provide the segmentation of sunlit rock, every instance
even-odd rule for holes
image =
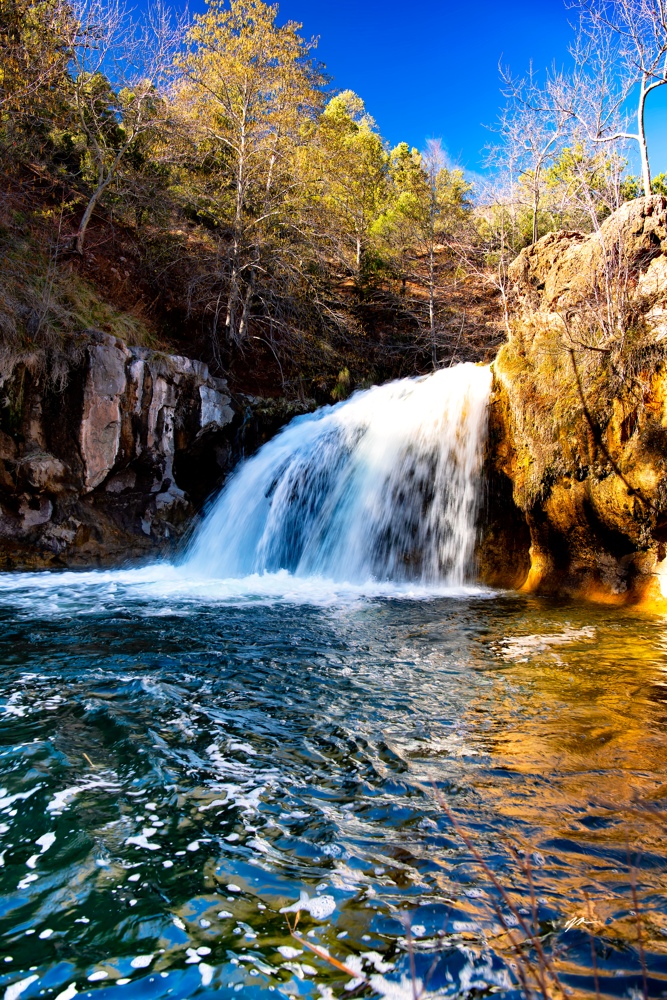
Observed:
[[[530,590],[571,594],[616,602],[649,601],[659,596],[667,537],[667,352],[665,311],[667,307],[667,199],[657,196],[627,203],[591,236],[574,233],[549,234],[522,253],[509,270],[515,286],[510,336],[493,365],[494,381],[491,409],[496,445],[489,462],[493,475],[511,480],[513,505],[521,513],[529,532],[529,557],[517,560],[511,546],[517,530],[509,524],[506,534],[508,558],[499,557],[495,576]]]

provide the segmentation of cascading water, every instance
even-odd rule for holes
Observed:
[[[213,578],[235,578],[286,570],[298,577],[315,576],[358,584],[370,580],[457,586],[469,580],[473,569],[475,535],[491,376],[489,367],[461,364],[422,378],[406,379],[355,393],[348,401],[296,419],[239,469],[216,500],[188,548],[183,567],[188,573]]]
[[[530,599],[455,583],[472,577],[490,374],[468,365],[371,390],[292,424],[240,469],[212,506],[184,560],[131,569],[0,574],[0,965],[0,998],[7,1000],[210,1000],[214,997],[348,997],[351,977],[367,997],[436,1000],[515,1000],[521,992],[512,939],[497,933],[498,879],[512,883],[515,905],[543,928],[544,968],[562,970],[581,996],[666,996],[665,953],[667,844],[655,819],[664,816],[667,739],[664,686],[667,663],[666,622],[611,608]],[[443,808],[431,789],[443,789],[461,823],[487,850],[483,867],[460,837],[443,852]],[[623,875],[620,839],[650,862]],[[584,906],[605,916],[586,935],[572,928]],[[537,860],[530,878],[511,844],[527,842]],[[637,947],[637,892],[641,892],[644,948]],[[297,915],[309,952],[289,934]],[[408,926],[417,947],[405,948]]]

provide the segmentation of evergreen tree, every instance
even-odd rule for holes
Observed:
[[[311,182],[314,193],[313,206],[319,217],[319,228],[325,238],[327,251],[340,279],[352,276],[358,293],[362,296],[378,262],[374,227],[385,210],[390,196],[389,157],[375,123],[365,110],[363,101],[351,91],[345,91],[330,100],[319,119],[311,147],[308,152]]]

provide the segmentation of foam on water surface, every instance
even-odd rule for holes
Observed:
[[[161,999],[231,994],[341,999],[355,982],[370,997],[408,998],[424,984],[424,997],[516,996],[510,954],[499,939],[489,880],[454,834],[434,790],[445,796],[503,881],[529,899],[524,870],[502,844],[530,845],[542,938],[592,996],[591,942],[576,922],[589,906],[603,906],[606,943],[597,971],[625,995],[642,988],[628,942],[621,970],[615,957],[628,925],[630,882],[622,885],[627,837],[647,861],[640,874],[651,996],[667,990],[667,965],[647,930],[666,926],[664,838],[652,812],[664,796],[667,749],[663,717],[667,640],[659,625],[615,609],[567,608],[522,595],[492,594],[474,584],[474,547],[489,379],[488,369],[466,366],[376,389],[294,422],[240,469],[211,508],[183,559],[132,570],[0,575],[0,934],[6,957],[0,968],[0,993],[11,1000],[103,995]]]
[[[138,610],[146,618],[167,618],[190,615],[194,607],[296,605],[319,607],[350,607],[368,600],[426,601],[440,598],[463,599],[472,597],[491,598],[495,592],[478,584],[449,585],[445,583],[428,585],[415,582],[380,582],[372,580],[357,584],[316,577],[297,577],[285,570],[255,574],[241,578],[203,578],[191,572],[187,566],[160,563],[137,569],[81,572],[0,574],[0,606],[11,607],[16,616],[28,620],[37,613],[46,619],[80,619],[118,614],[128,610]],[[21,696],[18,692],[13,702],[7,705],[6,712],[22,713]],[[54,694],[47,707],[56,707],[60,695]]]

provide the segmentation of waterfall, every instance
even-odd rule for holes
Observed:
[[[314,576],[355,583],[371,580],[459,586],[474,574],[474,548],[491,376],[490,369],[466,363],[420,378],[404,379],[356,393],[347,401],[295,419],[253,457],[240,466],[213,503],[184,555],[184,567],[189,573],[219,579],[287,570],[298,577]]]

